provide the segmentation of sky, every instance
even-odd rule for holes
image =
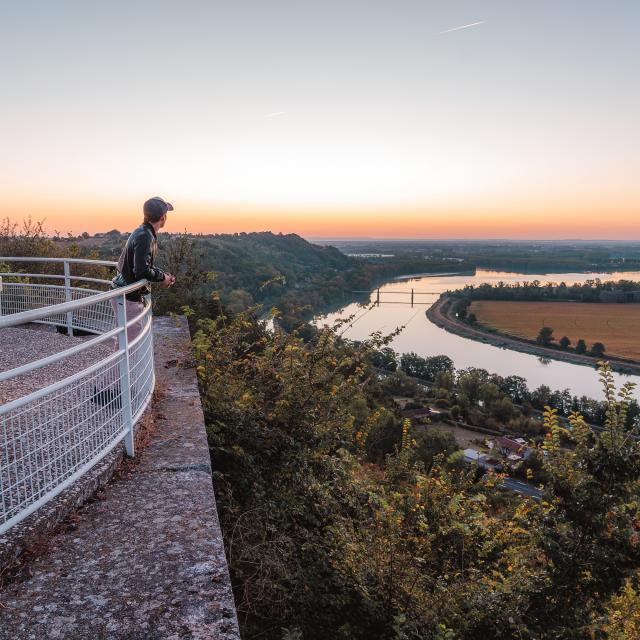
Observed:
[[[157,194],[174,203],[167,231],[224,232],[269,230],[314,237],[473,238],[600,238],[640,240],[640,3],[635,0],[446,0],[274,0],[194,1],[135,0],[102,2],[22,0],[0,4],[0,217],[43,219],[50,232],[129,230],[140,222],[142,201]]]

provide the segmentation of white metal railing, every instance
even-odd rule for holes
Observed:
[[[0,330],[28,323],[42,323],[66,328],[69,335],[81,331],[91,335],[64,350],[0,373],[0,388],[11,383],[15,396],[0,406],[0,534],[17,524],[67,487],[92,467],[124,439],[127,455],[134,456],[134,426],[150,401],[155,382],[151,306],[149,301],[135,317],[127,317],[125,296],[147,284],[146,279],[112,291],[72,285],[77,282],[108,287],[111,280],[74,274],[73,270],[116,266],[113,262],[70,259],[0,257],[0,265],[19,263],[62,265],[62,273],[27,273],[16,271],[0,273]],[[34,390],[19,383],[28,375],[30,381],[64,361],[71,374]]]

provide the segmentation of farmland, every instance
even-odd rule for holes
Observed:
[[[477,301],[473,301],[469,311],[475,315],[479,324],[516,337],[535,340],[541,327],[546,326],[553,328],[555,343],[563,336],[568,336],[573,347],[579,339],[584,339],[589,346],[595,342],[601,342],[605,345],[607,354],[640,361],[640,304],[616,304],[565,302]]]

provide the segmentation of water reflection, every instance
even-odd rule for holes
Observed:
[[[353,303],[336,312],[316,319],[318,325],[331,324],[337,319],[355,314],[355,318],[344,331],[344,337],[362,340],[377,330],[387,334],[406,324],[405,329],[394,339],[391,346],[400,353],[413,351],[422,356],[445,354],[452,358],[457,368],[480,367],[504,376],[519,375],[527,379],[530,389],[545,384],[554,389],[569,389],[572,394],[603,398],[596,371],[589,367],[551,360],[482,343],[451,334],[431,323],[425,316],[425,310],[436,301],[440,293],[473,284],[505,282],[512,283],[537,280],[544,282],[564,282],[568,285],[597,278],[604,280],[640,280],[640,272],[536,274],[511,273],[480,270],[474,275],[426,276],[399,279],[380,287],[381,304],[372,308]],[[402,294],[390,292],[403,291],[406,301],[410,301],[410,289],[414,288],[414,307],[407,304],[386,304],[386,300],[401,301]],[[630,379],[640,383],[640,377],[615,374],[618,385]],[[636,388],[635,395],[640,400],[640,390]],[[376,299],[373,295],[369,303]]]

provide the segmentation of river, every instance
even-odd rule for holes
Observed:
[[[544,362],[535,356],[482,343],[449,333],[433,324],[426,318],[425,309],[436,301],[441,293],[473,284],[505,282],[511,283],[538,280],[542,282],[563,282],[570,284],[597,278],[604,280],[640,280],[640,272],[535,274],[528,274],[478,270],[475,275],[457,275],[423,276],[398,279],[380,287],[380,305],[370,309],[354,302],[334,313],[316,318],[316,325],[332,324],[335,320],[355,314],[355,318],[342,335],[347,338],[361,341],[377,330],[387,334],[405,324],[404,331],[395,337],[391,345],[398,353],[414,352],[423,357],[444,354],[451,358],[457,368],[478,367],[503,376],[518,375],[526,379],[531,390],[544,383],[553,389],[569,389],[572,394],[602,399],[603,395],[597,372],[589,367],[552,360]],[[617,385],[632,379],[640,385],[640,377],[615,374]],[[412,287],[416,292],[414,306],[396,303],[409,301]],[[640,388],[636,388],[635,396],[640,401]],[[408,292],[404,294],[393,293],[399,291]],[[373,294],[370,302],[376,300]]]

